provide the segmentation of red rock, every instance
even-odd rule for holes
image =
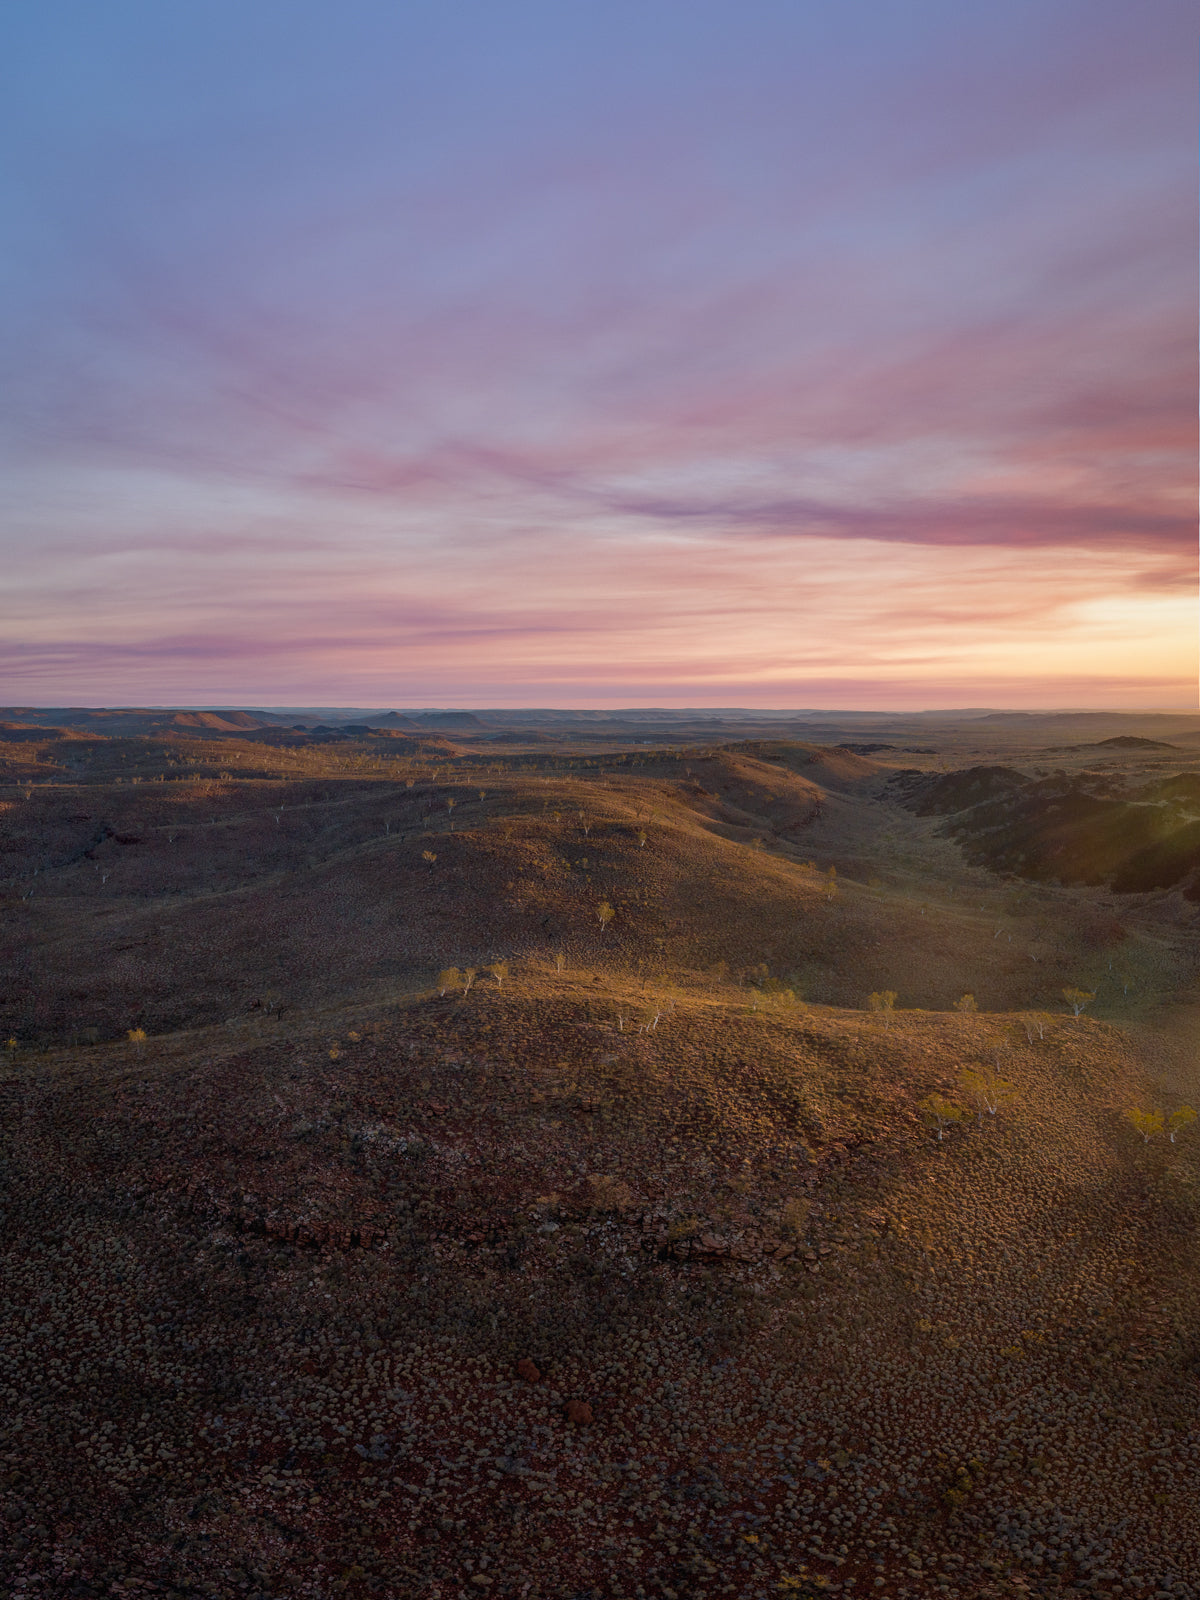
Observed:
[[[517,1364],[517,1375],[528,1382],[533,1383],[540,1381],[541,1375],[540,1370],[530,1358],[524,1357]]]
[[[590,1404],[576,1399],[570,1399],[565,1406],[565,1414],[568,1421],[580,1426],[584,1426],[592,1424],[594,1420],[593,1412]]]
[[[710,1233],[700,1235],[699,1246],[703,1252],[711,1254],[723,1254],[728,1253],[729,1247],[727,1242],[718,1236]]]

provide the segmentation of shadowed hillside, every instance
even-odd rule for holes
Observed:
[[[1195,774],[1180,773],[1148,783],[1101,771],[1071,777],[1063,772],[1036,782],[1001,766],[936,777],[895,780],[910,806],[920,815],[946,815],[945,832],[961,843],[968,858],[992,869],[1034,879],[1110,886],[1119,894],[1141,893],[1181,885],[1188,900],[1200,899],[1200,790]],[[1150,741],[1113,740],[1123,748],[1165,748]]]

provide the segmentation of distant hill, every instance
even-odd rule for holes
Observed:
[[[824,784],[837,788],[875,778],[889,769],[845,747],[790,740],[749,740],[726,745],[725,750],[728,755],[741,754],[762,761],[783,766],[793,771],[801,771]]]
[[[390,711],[376,717],[366,717],[359,719],[361,723],[367,726],[388,729],[412,730],[417,728],[421,725],[408,715]]]
[[[1099,740],[1093,748],[1140,749],[1148,749],[1171,750],[1179,747],[1169,743],[1141,737],[1128,735],[1122,735]]]
[[[32,725],[18,722],[0,721],[0,742],[9,743],[43,742],[49,739],[64,739],[70,736],[71,730]]]
[[[125,737],[147,734],[159,735],[180,732],[204,736],[218,736],[286,725],[286,718],[266,713],[237,710],[178,710],[167,708],[45,708],[12,707],[0,709],[0,720],[45,728],[69,728],[86,733]]]

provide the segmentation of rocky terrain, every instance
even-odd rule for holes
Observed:
[[[1188,1595],[1200,1594],[1200,1140],[1184,1109],[1196,1096],[1190,1026],[1197,912],[1177,887],[1117,893],[1105,883],[993,870],[957,820],[1037,791],[1043,756],[1002,746],[954,765],[954,748],[843,750],[888,739],[745,739],[594,750],[564,741],[486,747],[423,731],[198,733],[102,734],[22,721],[0,743],[4,917],[0,1318],[0,1572],[12,1594],[612,1597]],[[1120,787],[1181,807],[1194,780],[1188,753],[1119,746]]]

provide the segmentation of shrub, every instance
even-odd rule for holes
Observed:
[[[945,1129],[960,1122],[964,1114],[963,1109],[939,1094],[933,1093],[919,1103],[919,1109],[926,1126],[936,1130],[939,1143],[944,1137]]]
[[[635,1203],[633,1193],[623,1181],[611,1175],[592,1174],[585,1179],[582,1198],[588,1208],[599,1211],[610,1211],[628,1208]]]
[[[1174,1143],[1177,1133],[1181,1132],[1197,1121],[1197,1112],[1188,1105],[1183,1105],[1170,1115],[1167,1121],[1170,1142]]]

